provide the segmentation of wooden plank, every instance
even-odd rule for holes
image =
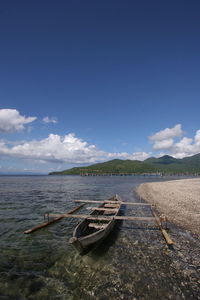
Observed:
[[[151,206],[151,210],[153,215],[155,218],[156,222],[158,225],[164,238],[165,238],[165,240],[168,245],[172,245],[174,244],[172,240],[169,235],[165,229],[163,229],[161,222],[155,211],[153,206]]]
[[[143,217],[125,216],[112,216],[94,215],[89,215],[71,214],[73,215],[66,214],[61,215],[66,218],[72,218],[92,220],[107,221],[116,220],[120,220],[137,221],[153,221],[156,219],[153,217]],[[49,215],[52,216],[57,216],[53,214],[51,214]]]
[[[85,209],[89,210],[100,211],[115,212],[118,212],[119,209],[115,208],[117,209],[113,208],[108,209],[110,208],[104,208],[92,207],[88,207]]]
[[[95,201],[91,200],[74,200],[74,202],[79,203],[96,203],[100,204],[104,203],[111,204],[118,204],[131,205],[135,206],[136,205],[141,206],[139,205],[144,206],[151,206],[151,204],[139,202],[139,203],[134,202],[130,202],[116,201],[108,200],[100,201],[102,200],[98,201],[94,200]]]
[[[82,202],[87,203],[99,203],[100,204],[105,202],[106,201],[102,201],[98,200],[100,201],[92,200],[74,200],[75,203],[84,203]]]
[[[134,202],[136,203],[132,202],[134,203],[130,202],[121,202],[121,204],[135,206],[151,206],[151,204],[139,202],[139,203]]]
[[[106,227],[108,225],[106,224],[100,224],[94,223],[90,223],[89,222],[88,227],[98,229],[102,229]]]
[[[57,217],[53,220],[46,222],[43,223],[39,225],[25,231],[24,230],[24,234],[29,234],[35,231],[45,227],[54,223],[62,219],[63,219],[63,215],[57,215]],[[69,214],[69,215],[78,210],[86,204],[83,204],[69,211],[67,214]],[[49,215],[50,217],[50,214]]]
[[[109,203],[111,204],[105,204],[104,207],[109,208],[115,208],[119,207],[120,204],[113,204]]]
[[[154,217],[143,217],[127,216],[114,216],[115,221],[116,220],[120,220],[135,221],[146,221],[144,222],[149,221],[154,221]]]

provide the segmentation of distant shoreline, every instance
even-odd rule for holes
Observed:
[[[183,179],[170,181],[160,182],[144,183],[140,185],[137,189],[137,193],[140,197],[146,201],[151,203],[155,203],[159,211],[167,216],[169,221],[170,221],[187,229],[200,238],[200,234],[199,230],[200,226],[200,178],[193,179]]]

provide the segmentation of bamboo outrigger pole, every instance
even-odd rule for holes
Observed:
[[[162,224],[161,220],[157,215],[154,209],[154,207],[155,206],[151,205],[151,209],[153,216],[154,217],[145,217],[125,216],[112,216],[94,215],[90,215],[70,214],[66,214],[60,215],[54,214],[50,214],[50,216],[55,217],[63,216],[61,217],[64,218],[69,218],[84,219],[96,221],[105,221],[118,220],[137,221],[145,221],[143,222],[152,221],[156,221],[163,236],[168,246],[169,245],[170,246],[174,244],[167,232],[162,226]],[[107,209],[99,208],[93,208],[89,207],[89,209],[96,210],[103,210],[107,211]],[[95,201],[99,203],[101,201]],[[90,203],[92,202],[88,202],[86,203]]]
[[[130,202],[116,201],[106,200],[102,201],[88,200],[74,200],[75,203],[94,203],[101,204],[105,203],[110,204],[118,204],[131,205],[135,206],[136,205],[147,206],[151,206],[151,204],[140,202],[138,203],[134,202]]]
[[[98,221],[104,221],[121,220],[138,221],[154,221],[155,219],[155,217],[143,217],[125,216],[111,216],[95,215],[71,214],[63,214],[62,217],[65,218],[69,218],[84,219]],[[55,214],[50,214],[51,217],[56,217],[59,215]]]
[[[25,231],[24,230],[24,234],[29,234],[35,231],[47,226],[52,224],[62,219],[63,217],[64,219],[64,215],[62,214],[58,215],[56,215],[58,216],[54,219],[50,221],[46,222],[43,223],[37,226],[32,228]],[[81,204],[81,205],[71,210],[67,213],[69,215],[78,210],[86,204]],[[48,216],[51,216],[49,213]]]
[[[164,236],[166,242],[169,246],[174,244],[167,232],[162,226],[162,222],[161,222],[159,217],[157,215],[154,209],[154,206],[151,206],[151,210],[153,215],[155,218],[156,222],[158,225],[163,235],[163,238]]]

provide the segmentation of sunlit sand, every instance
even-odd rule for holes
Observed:
[[[166,214],[169,220],[189,230],[197,236],[200,237],[200,186],[200,177],[195,179],[188,179],[168,181],[164,182],[144,183],[139,186],[137,191],[139,195],[145,200],[152,203],[156,204],[158,210],[162,213]]]

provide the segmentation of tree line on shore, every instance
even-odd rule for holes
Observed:
[[[157,174],[168,175],[173,174],[192,175],[200,175],[200,153],[195,155],[181,159],[177,159],[169,155],[165,155],[159,158],[152,157],[147,159],[143,161],[133,160],[126,160],[116,159],[105,162],[82,167],[76,167],[58,172],[52,172],[48,175],[90,175],[94,174],[98,175],[105,174]]]

